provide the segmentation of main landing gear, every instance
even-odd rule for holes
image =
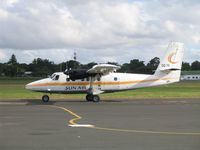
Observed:
[[[97,95],[88,94],[87,96],[86,94],[86,100],[88,101],[99,102],[100,101],[100,97]]]

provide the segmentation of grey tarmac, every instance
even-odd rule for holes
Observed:
[[[0,101],[0,150],[53,150],[123,150],[196,150],[200,150],[200,102],[198,99],[168,100],[155,100],[110,100],[102,101],[99,103],[87,102],[79,100],[67,100],[63,101],[55,100],[51,100],[47,105],[37,100],[27,100],[5,101]],[[69,126],[70,124],[77,126],[75,127]]]

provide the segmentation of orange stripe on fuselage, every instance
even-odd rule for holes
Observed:
[[[103,82],[99,81],[92,83],[95,85],[120,85],[129,84],[140,83],[151,82],[161,80],[169,80],[174,78],[160,78],[162,79],[158,79],[144,80],[140,80],[126,81],[116,82],[118,81],[112,82]],[[86,86],[90,84],[90,82],[83,81],[81,82],[61,82],[47,83],[43,83],[28,85],[31,86],[64,86],[75,85],[79,86],[77,85],[84,85]]]

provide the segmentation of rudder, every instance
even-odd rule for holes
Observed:
[[[182,65],[183,56],[184,48],[184,44],[179,42],[171,42],[168,46],[167,50],[163,58],[164,59],[161,59],[160,63],[157,69],[156,70],[154,75],[157,77],[161,78],[162,77],[172,78],[174,82],[176,82],[180,80],[180,76]]]

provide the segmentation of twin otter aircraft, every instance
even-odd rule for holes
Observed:
[[[138,88],[155,86],[173,83],[180,81],[180,76],[182,63],[183,53],[184,48],[182,43],[175,42],[171,42],[168,47],[166,53],[160,63],[158,67],[153,75],[140,74],[120,73],[115,72],[121,67],[115,65],[105,64],[101,64],[93,66],[90,70],[77,69],[67,70],[64,72],[57,72],[53,74],[50,78],[47,78],[30,83],[26,85],[26,89],[39,92],[50,93],[63,93],[67,94],[74,93],[87,93],[86,98],[87,101],[99,102],[100,98],[98,94],[111,92],[115,92],[125,90],[129,90]],[[42,98],[43,102],[49,102],[49,96],[45,94]]]

